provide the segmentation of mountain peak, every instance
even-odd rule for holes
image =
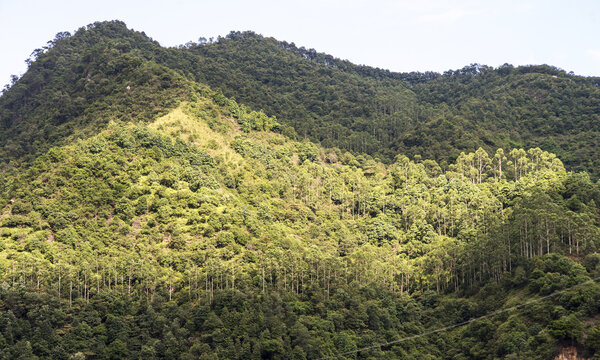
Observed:
[[[143,33],[128,29],[123,22],[116,20],[91,24],[78,30],[75,34],[59,33],[47,48],[36,52],[27,73],[0,98],[0,125],[5,132],[0,137],[0,145],[21,156],[32,153],[32,142],[41,137],[43,143],[52,142],[88,127],[98,128],[106,124],[106,118],[148,120],[166,111],[180,99],[186,82],[206,84],[243,104],[277,118],[296,134],[327,146],[373,155],[389,162],[398,154],[419,155],[445,163],[451,162],[463,151],[471,151],[481,146],[491,151],[496,147],[538,147],[557,153],[569,168],[597,172],[600,155],[593,145],[586,151],[572,149],[573,140],[590,138],[583,131],[600,132],[595,112],[600,103],[598,79],[574,76],[550,65],[513,66],[506,64],[496,69],[480,64],[473,64],[446,73],[397,73],[365,66],[249,31],[234,31],[212,43],[204,40],[177,48],[164,48]],[[147,98],[144,106],[126,109],[127,97],[120,96],[127,87]],[[570,156],[571,151],[578,151],[578,156]],[[99,116],[98,108],[106,112]],[[566,97],[571,105],[565,106]]]

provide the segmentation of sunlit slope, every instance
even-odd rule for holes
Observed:
[[[147,121],[109,121],[99,133],[48,150],[9,180],[0,214],[0,350],[5,358],[24,356],[52,359],[78,356],[104,358],[284,358],[316,359],[390,342],[462,322],[572,287],[598,275],[598,209],[600,190],[587,174],[567,172],[556,156],[538,149],[464,153],[445,170],[432,160],[412,161],[402,155],[389,165],[372,158],[285,137],[278,119],[240,104],[205,86],[190,83],[188,100]],[[356,358],[486,358],[518,357],[548,359],[565,343],[575,343],[591,353],[596,346],[582,335],[598,333],[592,318],[598,309],[598,285],[588,284],[546,301],[534,302],[520,312],[509,312],[414,341],[363,350]]]

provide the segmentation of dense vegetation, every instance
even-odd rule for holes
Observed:
[[[296,356],[314,358],[418,333],[432,327],[446,325],[578,283],[594,275],[598,257],[586,257],[590,274],[581,266],[548,252],[563,252],[580,258],[596,250],[598,187],[584,174],[566,172],[556,157],[538,150],[511,152],[506,158],[500,150],[493,158],[482,150],[464,155],[444,173],[434,161],[413,162],[404,157],[387,166],[365,156],[323,149],[306,142],[291,142],[278,134],[254,130],[277,121],[202,89],[194,103],[185,104],[149,125],[110,125],[106,132],[69,146],[49,150],[15,180],[1,220],[3,277],[7,283],[3,301],[7,317],[2,333],[13,334],[6,342],[9,354],[29,344],[36,355],[58,358],[79,352],[101,358],[148,355],[172,358],[172,353],[237,358]],[[490,335],[468,335],[482,347],[476,351],[453,339],[482,325],[391,348],[386,351],[428,354],[434,358],[481,351],[482,357],[526,353],[542,358],[556,351],[562,340],[582,341],[583,318],[594,314],[600,304],[595,287],[587,287],[557,301],[538,305],[554,309],[545,317],[517,314],[517,318],[501,317],[488,324]],[[58,317],[46,331],[47,344],[38,342],[26,323],[47,317]],[[534,333],[513,334],[506,322],[545,331],[545,337],[528,340]],[[577,333],[553,336],[556,322],[578,321]],[[66,341],[83,328],[94,336],[95,342]],[[498,342],[495,332],[504,337],[524,337],[508,345]],[[51,308],[58,313],[38,317],[28,312]],[[377,351],[368,356],[389,356]],[[226,121],[233,116],[239,125]],[[445,347],[459,345],[450,352]]]
[[[7,359],[21,358],[74,359],[94,358],[105,359],[142,358],[193,359],[317,359],[324,355],[351,351],[375,344],[388,342],[482,314],[499,306],[510,306],[527,298],[547,294],[550,288],[558,289],[586,278],[584,268],[563,257],[545,255],[520,274],[486,286],[469,298],[453,295],[442,296],[431,291],[400,295],[375,284],[352,284],[335,288],[328,299],[318,291],[303,293],[266,291],[258,294],[234,289],[216,290],[211,302],[204,296],[192,301],[186,291],[182,290],[177,301],[169,301],[166,295],[155,295],[153,299],[139,299],[137,293],[127,295],[127,282],[93,296],[88,302],[81,296],[68,307],[56,297],[27,289],[29,284],[0,288],[0,301],[4,310],[0,318],[0,357]],[[566,293],[552,300],[528,305],[520,310],[481,320],[457,329],[383,347],[332,358],[339,359],[380,359],[399,358],[422,359],[551,359],[561,344],[584,343],[589,354],[599,350],[600,327],[583,321],[587,317],[597,314],[600,304],[598,284],[592,284]],[[588,262],[598,264],[597,257]],[[582,341],[585,330],[587,338]]]
[[[172,63],[171,67],[183,68],[196,75],[196,79],[222,89],[225,94],[279,117],[283,124],[291,124],[301,136],[308,136],[328,147],[337,147],[379,156],[383,160],[391,160],[398,154],[434,159],[442,165],[454,161],[462,151],[475,151],[479,146],[487,150],[538,147],[557,154],[571,169],[590,171],[595,177],[600,166],[597,139],[599,134],[600,78],[579,77],[550,66],[513,67],[508,64],[496,69],[476,64],[442,74],[430,73],[394,73],[352,64],[315,51],[247,32],[234,32],[216,42],[198,45],[188,44],[189,51],[200,58],[196,61]]]
[[[0,96],[0,160],[4,162],[30,160],[51,147],[63,144],[72,138],[90,136],[106,126],[110,120],[126,120],[147,121],[175,106],[178,100],[188,95],[187,82],[175,72],[143,57],[141,52],[161,48],[139,33],[129,32],[128,36],[123,36],[117,23],[94,24],[80,30],[71,38],[68,33],[60,33],[43,48],[36,49],[28,60],[29,68],[25,75],[19,79],[14,79],[14,84]]]
[[[394,74],[351,64],[249,34],[235,33],[214,43],[167,50],[118,22],[95,24],[73,36],[59,35],[47,50],[38,52],[29,72],[1,96],[0,103],[5,165],[0,203],[0,359],[119,359],[123,358],[212,359],[315,359],[350,352],[333,358],[360,359],[410,358],[415,359],[549,359],[565,346],[575,346],[588,355],[600,356],[600,285],[586,281],[600,277],[599,234],[600,186],[585,172],[568,171],[556,156],[539,148],[491,149],[493,142],[478,148],[479,136],[449,161],[429,152],[412,160],[380,142],[386,161],[333,141],[326,147],[296,139],[343,113],[350,136],[356,119],[371,123],[369,102],[386,95],[414,105],[467,111],[437,87],[449,78],[457,79],[456,87],[497,72],[497,81],[504,81],[500,70],[485,69],[477,74]],[[218,52],[253,55],[252,46],[277,45],[265,61],[275,61],[280,50],[286,55],[287,69],[298,73],[287,92],[276,86],[270,103],[244,72],[225,78],[215,91],[195,80],[210,82],[221,72],[215,67],[243,63],[242,59],[219,60]],[[438,333],[363,351],[353,351],[423,333],[520,305],[516,308]],[[334,100],[311,98],[322,84],[313,71],[334,79],[325,93],[349,100],[346,107]],[[235,94],[239,101],[226,97],[240,79],[248,83]],[[303,106],[304,100],[321,104],[323,115]],[[455,90],[454,98],[474,96],[469,90]],[[276,71],[257,62],[252,72]],[[55,92],[62,92],[66,105],[51,100]],[[419,99],[420,90],[428,85],[428,98]],[[244,53],[233,48],[252,41]],[[298,119],[313,120],[310,127]]]
[[[316,51],[249,32],[234,32],[215,41],[190,42],[178,48],[163,48],[143,33],[131,31],[122,22],[93,23],[73,34],[61,33],[45,47],[33,52],[28,72],[0,98],[0,124],[3,128],[0,144],[6,154],[31,154],[51,143],[84,129],[96,129],[112,117],[142,120],[173,106],[184,93],[184,79],[205,83],[242,103],[279,119],[287,136],[313,139],[326,147],[337,147],[355,153],[369,153],[389,163],[399,154],[435,159],[444,169],[464,151],[469,152],[481,147],[490,153],[499,147],[507,149],[539,147],[560,157],[570,170],[585,170],[597,178],[600,166],[597,140],[599,132],[600,79],[576,76],[550,66],[513,67],[507,64],[496,69],[476,64],[444,73],[396,73],[353,64]]]

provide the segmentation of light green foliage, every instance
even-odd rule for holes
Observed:
[[[85,308],[109,295],[162,306],[155,299],[175,300],[180,304],[227,304],[226,296],[244,296],[246,301],[263,307],[251,293],[266,294],[304,320],[286,325],[264,323],[270,334],[256,338],[257,354],[231,345],[231,321],[224,312],[192,329],[208,347],[190,346],[190,356],[216,351],[274,358],[293,353],[297,358],[314,357],[384,341],[381,331],[393,331],[399,336],[418,332],[418,326],[458,295],[441,296],[437,294],[468,291],[488,282],[493,290],[481,290],[481,307],[495,309],[507,301],[495,280],[542,296],[587,279],[585,268],[548,251],[583,255],[596,250],[596,191],[578,192],[579,187],[597,188],[588,178],[566,172],[555,156],[542,152],[515,152],[505,160],[512,165],[500,173],[490,160],[480,166],[478,158],[487,159],[485,151],[462,155],[445,173],[432,161],[417,163],[400,156],[394,164],[384,165],[366,156],[352,157],[321,149],[310,143],[285,140],[278,134],[261,131],[209,133],[219,147],[179,137],[173,129],[206,126],[194,114],[202,100],[178,108],[152,126],[112,124],[101,134],[67,147],[55,148],[36,160],[15,182],[15,189],[1,219],[3,278],[18,287],[52,293],[68,304],[74,302]],[[563,311],[548,319],[535,311],[528,320],[547,328],[546,337],[505,329],[502,322],[466,329],[457,351],[468,357],[533,354],[555,349],[556,341],[581,341],[583,328],[574,315],[575,310],[592,316],[598,300],[589,292],[559,298]],[[137,349],[126,344],[121,322],[128,320],[117,317],[101,321],[108,334],[101,354],[107,358],[134,356]],[[166,357],[185,353],[181,329],[161,330],[161,338],[172,345],[145,345],[144,351]],[[442,318],[455,323],[479,314],[461,307],[444,311]],[[423,309],[391,310],[387,301],[396,301],[399,307],[411,306],[411,297],[422,302]],[[324,317],[322,306],[331,310],[331,322],[318,325],[310,316]],[[424,341],[433,357],[440,355],[432,338]],[[521,263],[527,266],[525,274],[510,274]],[[577,208],[569,204],[575,194],[582,197]],[[226,154],[237,154],[236,162],[223,162]],[[410,344],[393,351],[413,351]],[[445,324],[431,318],[429,327]],[[592,255],[585,266],[595,269]],[[368,294],[347,294],[360,288]],[[369,355],[385,357],[387,350]],[[331,153],[349,165],[332,160]]]
[[[299,88],[298,97],[266,91],[266,99],[253,88],[239,88],[244,102],[264,111],[257,111],[222,94],[247,79],[247,73],[222,79],[224,90],[214,91],[187,78],[194,66],[219,67],[207,54],[234,51],[239,41],[260,47],[273,41],[236,32],[218,43],[198,49],[163,49],[140,34],[128,32],[120,22],[99,24],[72,37],[62,36],[0,100],[6,161],[14,148],[29,158],[0,172],[0,359],[24,358],[313,359],[366,347],[373,347],[343,358],[486,359],[504,358],[551,359],[562,344],[579,344],[590,354],[598,351],[596,316],[600,308],[599,285],[589,283],[551,298],[457,328],[389,346],[374,346],[463,321],[566,289],[598,275],[600,187],[585,173],[568,172],[556,156],[535,147],[492,150],[461,130],[471,113],[455,114],[452,122],[438,115],[464,109],[453,105],[444,88],[449,82],[476,83],[485,77],[503,83],[492,70],[415,83],[414,94],[390,74],[355,66],[310,51],[265,47],[277,55],[283,53],[296,75],[326,75],[332,82],[300,81],[305,88],[280,75],[278,88]],[[433,140],[422,135],[413,115],[427,126],[436,123],[459,134],[452,146],[427,147]],[[44,82],[36,74],[52,64],[67,50],[74,51],[63,74]],[[381,131],[410,123],[399,147],[380,150],[387,162],[357,151],[378,152],[381,144],[394,144],[397,137]],[[312,136],[355,153],[290,138]],[[461,150],[439,164],[431,159],[442,150]],[[395,156],[399,149],[425,150],[422,157]],[[489,114],[480,102],[471,99],[468,107]],[[427,93],[427,104],[415,105],[419,92]],[[31,144],[30,139],[42,134],[46,142]],[[297,61],[298,52],[317,64]],[[21,122],[15,109],[24,109],[25,119]],[[253,69],[261,79],[265,66]],[[222,70],[202,73],[217,77]]]

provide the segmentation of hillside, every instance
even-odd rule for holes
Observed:
[[[365,152],[389,160],[397,154],[418,155],[444,163],[454,161],[462,151],[474,151],[480,146],[491,152],[494,148],[537,147],[556,153],[571,169],[586,170],[598,176],[598,143],[600,96],[600,79],[579,77],[549,66],[514,67],[507,65],[495,69],[477,64],[441,74],[431,73],[395,73],[352,64],[315,51],[247,32],[233,32],[216,42],[192,47],[188,50],[201,59],[189,68],[202,81],[243,102],[277,115],[283,123],[292,125],[300,136],[307,136],[329,147],[338,147],[357,152]]]
[[[141,33],[130,32],[120,22],[98,24],[58,40],[30,65],[30,71],[1,97],[5,168],[0,196],[0,359],[156,359],[386,359],[390,358],[439,359],[550,359],[568,345],[589,356],[600,352],[600,285],[592,281],[600,277],[599,234],[600,187],[587,173],[568,171],[558,156],[535,147],[527,149],[476,148],[442,164],[430,159],[400,155],[384,159],[297,139],[284,106],[281,116],[236,94],[237,101],[206,79],[217,71],[192,72],[172,64],[202,57],[193,54],[240,40],[233,38],[191,49],[163,49]],[[435,75],[411,86],[394,74],[302,60],[308,74],[312,65],[331,67],[332,87],[339,89],[348,82],[385,92],[376,85],[385,82],[394,96],[423,106],[416,89],[440,80]],[[74,111],[45,97],[57,91],[76,104]],[[356,110],[339,107],[349,118],[370,100],[357,95]],[[36,89],[35,77],[45,69],[50,72]],[[285,49],[292,70],[298,54]],[[272,92],[274,104],[283,92]],[[465,325],[429,332],[468,321]],[[55,63],[69,64],[62,71]]]
[[[220,107],[205,90],[195,94],[197,101],[183,104],[148,124],[111,124],[97,136],[46,152],[16,179],[0,223],[2,275],[6,285],[0,294],[4,312],[0,326],[6,357],[25,350],[43,358],[64,358],[77,353],[93,358],[181,357],[266,358],[316,358],[406,336],[465,320],[576,284],[597,274],[598,256],[585,257],[586,268],[549,251],[582,256],[597,250],[597,204],[600,191],[584,174],[566,173],[557,158],[541,151],[513,152],[521,167],[500,171],[482,150],[464,157],[444,174],[434,162],[415,163],[403,158],[388,166],[365,157],[319,148],[308,142],[290,142],[281,135],[259,130],[277,121],[257,112],[246,112],[229,99]],[[365,353],[375,357],[431,355],[434,359],[450,353],[478,357],[517,353],[532,358],[548,358],[562,341],[582,341],[583,319],[594,315],[600,302],[596,285],[572,291],[568,296],[530,306],[526,311],[410,343]],[[478,157],[490,163],[481,174],[473,166]],[[514,343],[513,336],[537,339],[533,342]],[[473,340],[480,346],[462,348]],[[555,314],[542,318],[534,313]],[[588,324],[585,332],[597,331]],[[543,328],[546,335],[534,337]]]
[[[437,160],[444,169],[463,152],[469,152],[481,147],[490,153],[501,147],[507,149],[537,147],[559,155],[569,170],[588,171],[596,178],[598,167],[598,110],[600,106],[600,79],[576,76],[550,66],[513,67],[505,65],[497,69],[479,65],[473,65],[444,73],[396,73],[353,64],[316,51],[249,32],[234,32],[213,42],[189,43],[178,48],[162,48],[143,33],[130,31],[122,22],[103,22],[81,29],[72,36],[62,33],[49,44],[49,50],[40,49],[32,59],[31,68],[0,100],[0,119],[6,130],[0,144],[11,154],[29,154],[35,139],[51,138],[52,144],[63,136],[95,124],[105,124],[105,118],[125,116],[120,105],[141,104],[128,112],[130,118],[146,118],[162,108],[171,108],[178,95],[174,89],[181,89],[183,79],[207,84],[244,104],[278,118],[287,136],[310,139],[323,145],[375,156],[389,163],[399,154]],[[79,113],[93,103],[104,110],[104,122]],[[154,96],[144,99],[136,96],[151,89]],[[62,124],[67,117],[75,114],[78,121]],[[60,111],[48,109],[55,104],[61,104]],[[21,128],[36,123],[35,129]],[[45,148],[41,141],[34,146]]]
[[[173,71],[152,61],[146,54],[161,50],[160,46],[142,34],[128,30],[122,23],[110,22],[93,24],[81,29],[72,37],[67,33],[60,33],[43,48],[37,49],[31,57],[28,71],[0,97],[0,159],[5,163],[12,161],[28,161],[51,147],[63,144],[78,137],[87,137],[106,127],[109,121],[147,121],[175,106],[179,100],[189,94],[186,80]]]

